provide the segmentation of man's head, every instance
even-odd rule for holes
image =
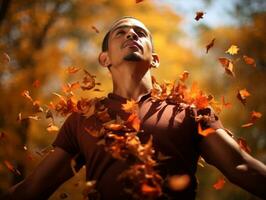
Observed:
[[[102,51],[99,56],[99,60],[100,64],[106,67],[110,67],[114,65],[118,65],[124,62],[148,62],[152,67],[156,67],[159,65],[159,61],[158,56],[154,53],[153,49],[152,38],[150,32],[144,24],[135,18],[131,17],[124,17],[114,22],[110,29],[105,36],[102,45]]]

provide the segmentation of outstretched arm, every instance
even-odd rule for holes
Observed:
[[[21,199],[25,200],[46,199],[64,182],[70,178],[74,175],[71,166],[71,155],[60,148],[56,147],[53,152],[50,152],[46,157],[37,167],[26,179],[14,186],[10,188],[7,194],[2,199],[11,199],[9,200]]]
[[[215,133],[204,137],[200,143],[200,148],[202,157],[210,164],[214,165],[216,167],[233,183],[239,186],[253,194],[264,199],[266,198],[266,188],[265,190],[266,182],[266,166],[261,162],[257,160],[241,149],[237,143],[232,137],[227,134],[225,130],[221,129],[217,129]]]

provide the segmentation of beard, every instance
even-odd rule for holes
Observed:
[[[123,59],[127,61],[140,61],[141,60],[141,56],[133,52],[134,53],[131,53],[125,56]]]

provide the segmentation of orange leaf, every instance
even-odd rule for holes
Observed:
[[[226,104],[225,99],[225,98],[226,97],[222,96],[222,106],[227,107],[225,108],[229,108],[233,105],[232,104],[228,102]]]
[[[190,177],[186,174],[182,175],[176,175],[169,177],[168,182],[169,187],[173,190],[176,191],[185,190],[183,189],[187,188],[190,182]]]
[[[246,89],[246,88],[243,89],[238,91],[237,96],[237,97],[242,103],[244,106],[246,104],[246,100],[248,96],[249,98],[250,94]]]
[[[140,120],[136,114],[132,113],[127,120],[127,124],[132,127],[137,131],[141,130],[140,129]]]
[[[197,21],[200,19],[202,19],[204,14],[207,14],[201,11],[198,12],[196,12],[196,15],[194,19]]]
[[[11,59],[10,58],[8,54],[4,52],[3,54],[3,58],[4,62],[9,63]]]
[[[258,119],[262,117],[262,114],[260,112],[252,111],[251,113],[250,122],[245,124],[240,127],[244,127],[243,128],[249,127],[253,125],[254,125],[254,124]]]
[[[230,48],[225,52],[232,55],[234,55],[238,53],[239,49],[236,45],[231,45]]]
[[[189,76],[189,72],[187,71],[183,71],[183,72],[180,76],[179,74],[179,78],[183,83],[186,79],[187,81],[187,79]]]
[[[238,143],[240,148],[246,152],[249,153],[251,153],[251,149],[250,148],[247,144],[246,140],[242,138],[238,138],[237,140],[237,144]]]
[[[69,67],[68,66],[67,71],[69,74],[73,74],[79,71],[80,69],[80,68],[73,66],[71,67]]]
[[[210,135],[208,134],[212,134],[215,133],[215,129],[211,128],[208,128],[204,130],[203,131],[200,123],[198,123],[198,133],[203,136],[205,136],[203,137]]]
[[[31,96],[30,95],[28,90],[24,90],[21,94],[22,96],[28,99],[33,102],[33,100]]]
[[[136,3],[140,3],[141,2],[145,0],[136,0]]]
[[[111,124],[104,125],[104,129],[105,128],[109,130],[116,131],[123,129],[124,126],[121,124],[113,124],[115,123]]]
[[[141,190],[143,194],[150,196],[154,196],[160,193],[161,192],[160,188],[155,186],[151,186],[145,183],[143,183],[141,187]]]
[[[214,45],[215,38],[213,38],[211,42],[206,46],[206,53],[208,53],[209,49],[213,47]]]
[[[240,127],[245,128],[255,125],[253,124],[255,123],[247,123],[245,124],[244,124]]]
[[[256,67],[256,63],[254,59],[245,55],[243,55],[244,62],[249,65],[253,66],[255,68]]]
[[[224,178],[220,178],[220,180],[219,178],[215,184],[213,184],[213,187],[217,190],[219,190],[223,188],[225,183],[225,182]]]
[[[124,110],[126,112],[131,113],[136,112],[137,108],[137,105],[135,101],[133,100],[128,100],[127,99],[126,104],[122,104],[122,110]]]

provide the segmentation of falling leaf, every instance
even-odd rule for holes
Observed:
[[[254,124],[258,119],[262,117],[262,114],[259,112],[253,111],[252,110],[250,119],[249,123],[247,123],[241,126],[242,127],[244,128],[249,127],[253,125],[254,125]]]
[[[194,19],[197,21],[203,18],[204,13],[205,14],[207,14],[201,11],[200,12],[196,12],[196,15]]]
[[[39,116],[35,115],[32,115],[27,117],[29,119],[36,120],[37,121],[41,119]]]
[[[140,3],[141,2],[145,0],[136,0],[136,3]]]
[[[217,190],[219,190],[223,188],[225,183],[225,182],[224,178],[220,178],[220,180],[219,178],[215,184],[213,184],[213,188]]]
[[[235,75],[233,71],[233,64],[229,59],[225,58],[218,58],[219,61],[225,69],[225,72],[229,75],[233,77],[235,77]]]
[[[28,90],[24,90],[21,94],[22,96],[28,99],[32,102],[33,102],[33,100],[31,96],[30,95],[29,91]]]
[[[37,101],[37,100],[33,102],[33,109],[32,107],[33,113],[43,112],[43,109],[40,105],[40,101]]]
[[[240,148],[246,152],[249,153],[251,153],[251,149],[250,148],[247,144],[246,140],[242,138],[238,138],[237,140],[237,144],[238,143]]]
[[[5,166],[8,168],[9,172],[10,171],[17,175],[20,175],[21,177],[21,175],[20,171],[13,166],[9,161],[5,160],[4,161]]]
[[[52,124],[49,124],[46,130],[49,132],[58,132],[59,130],[59,129],[56,125]]]
[[[183,82],[185,82],[185,80],[187,80],[189,76],[189,72],[187,71],[182,71],[184,72],[180,75],[179,76],[179,80]]]
[[[141,130],[140,129],[140,122],[141,122],[137,115],[134,113],[133,113],[128,117],[127,122],[127,126],[128,124],[130,128],[131,127],[135,129],[137,131]]]
[[[64,85],[62,89],[63,89],[63,92],[68,93],[69,93],[74,90],[80,88],[80,86],[79,81],[72,83],[68,83]]]
[[[187,188],[190,182],[190,178],[189,175],[185,174],[181,175],[174,175],[168,178],[168,182],[169,188],[170,188],[175,191],[179,191],[183,190]]]
[[[3,55],[3,60],[5,63],[9,63],[11,59],[10,58],[8,54],[4,52]]]
[[[215,38],[213,38],[211,42],[206,46],[206,53],[208,53],[209,49],[213,47],[214,45]]]
[[[239,49],[236,45],[231,45],[230,48],[225,52],[231,55],[234,55],[238,53]]]
[[[255,68],[256,67],[256,63],[254,59],[245,55],[243,55],[244,62],[249,65],[250,65]]]
[[[39,80],[35,80],[32,85],[33,85],[34,88],[39,88],[41,83],[40,82]]]
[[[238,91],[237,96],[237,97],[241,102],[244,106],[246,104],[246,100],[248,96],[249,98],[250,94],[246,89],[246,88],[243,89]]]
[[[208,128],[204,130],[203,131],[200,123],[198,123],[198,133],[203,136],[205,136],[203,137],[210,135],[208,134],[212,134],[215,133],[215,129],[211,128]]]
[[[85,76],[83,78],[83,82],[82,80],[83,85],[81,87],[82,90],[89,90],[95,87],[95,78],[96,76],[90,74],[88,71],[84,70]]]
[[[76,66],[72,66],[67,68],[67,71],[69,74],[73,74],[79,71],[81,68],[75,67]]]
[[[233,105],[231,103],[227,102],[225,102],[225,98],[226,97],[222,96],[222,106],[224,106],[225,108],[229,108]]]
[[[101,32],[94,26],[91,26],[91,27],[97,34]]]
[[[155,186],[151,186],[146,183],[143,183],[141,186],[141,192],[146,195],[149,196],[157,196],[158,194],[158,193],[162,192],[158,189],[159,188]]]

